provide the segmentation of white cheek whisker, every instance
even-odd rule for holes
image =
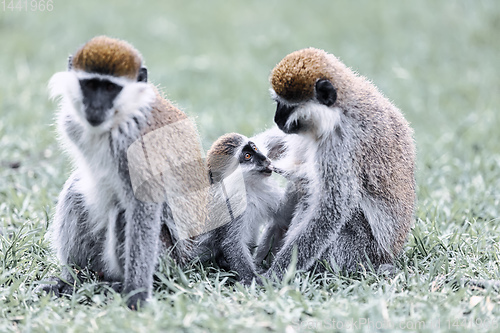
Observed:
[[[313,101],[310,101],[298,106],[288,119],[285,126],[290,128],[295,122],[301,123],[318,139],[323,139],[331,134],[334,129],[339,126],[342,112],[340,108],[336,107],[328,107]]]

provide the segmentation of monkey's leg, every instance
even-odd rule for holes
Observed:
[[[225,242],[222,246],[222,255],[225,260],[224,264],[228,266],[232,270],[236,271],[238,273],[239,281],[243,284],[247,285],[251,283],[252,279],[256,278],[256,270],[254,264],[253,259],[250,253],[248,246],[239,240],[234,239],[229,242]]]
[[[78,182],[80,181],[78,175],[74,173],[66,182],[62,191],[59,197],[53,222],[49,230],[50,237],[52,246],[55,250],[58,258],[63,267],[60,276],[51,278],[55,283],[42,285],[39,289],[44,290],[49,293],[53,293],[58,296],[61,294],[72,294],[73,291],[76,273],[72,272],[70,266],[75,266],[79,268],[85,268],[91,258],[97,269],[103,265],[100,262],[99,256],[93,257],[92,253],[102,253],[102,240],[97,238],[90,233],[88,222],[88,212],[86,208],[83,194],[78,191]]]
[[[209,243],[208,245],[213,258],[219,267],[223,269],[236,271],[238,274],[239,281],[244,284],[250,284],[256,275],[255,267],[252,256],[244,238],[243,237],[241,227],[245,227],[242,225],[241,216],[235,220],[211,231],[207,239]]]
[[[297,258],[296,270],[310,270],[324,252],[330,245],[332,239],[336,237],[338,225],[341,225],[341,221],[336,220],[332,221],[317,216],[308,221],[299,220],[303,216],[297,216],[293,219],[300,221],[300,224],[295,226],[287,233],[283,247],[279,251],[271,267],[265,275],[268,278],[272,278],[274,273],[279,280],[283,277],[285,271],[290,264],[292,259],[293,249],[296,248]]]
[[[370,226],[363,213],[358,210],[353,216],[341,229],[339,234],[324,253],[322,259],[326,260],[330,265],[333,270],[338,269],[342,271],[352,272],[366,270],[371,266],[376,270],[383,264],[390,264],[390,258],[383,255],[384,251],[380,251],[379,246],[374,236]]]
[[[162,212],[160,216],[161,223],[159,256],[167,255],[171,257],[177,264],[182,266],[187,264],[193,257],[194,247],[192,239],[178,239],[180,238],[177,231],[178,228],[174,220],[171,209],[166,201],[162,207]]]
[[[135,199],[125,212],[126,223],[125,238],[125,272],[123,293],[135,292],[128,298],[127,305],[132,309],[136,309],[139,304],[144,303],[147,298],[151,296],[154,270],[156,266],[158,257],[158,241],[160,234],[160,220],[161,204],[153,203],[145,203]]]

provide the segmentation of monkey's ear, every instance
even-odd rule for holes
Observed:
[[[330,81],[326,79],[322,79],[317,81],[315,87],[316,93],[316,97],[320,103],[321,103],[327,106],[330,106],[334,104],[337,98],[337,92]]]
[[[73,58],[71,54],[68,58],[68,71],[71,71],[72,69],[72,58]]]
[[[139,72],[137,80],[139,82],[147,82],[147,75],[148,77],[147,68],[145,67],[141,67],[139,70]]]

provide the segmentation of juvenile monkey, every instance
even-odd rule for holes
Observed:
[[[332,268],[347,271],[356,271],[370,262],[376,270],[381,267],[388,268],[402,248],[412,224],[415,199],[415,149],[411,129],[399,110],[392,104],[366,79],[354,73],[334,56],[318,49],[308,48],[288,54],[273,70],[270,78],[272,95],[277,104],[274,120],[280,129],[287,134],[285,144],[291,170],[298,182],[297,186],[290,189],[286,195],[290,197],[294,207],[289,227],[273,262],[266,276],[271,277],[274,273],[280,278],[291,261],[293,247],[297,247],[297,269],[312,270],[318,261],[326,261]]]
[[[258,271],[262,271],[268,268],[280,247],[282,246],[284,237],[287,232],[299,199],[304,193],[301,187],[303,180],[296,171],[298,167],[297,162],[292,154],[288,135],[287,135],[276,126],[251,138],[264,152],[271,159],[273,166],[273,171],[287,179],[286,186],[279,201],[279,206],[272,216],[271,220],[265,227],[262,235],[260,238],[255,256],[255,262]]]
[[[147,83],[147,71],[137,50],[125,41],[99,36],[88,41],[69,60],[68,71],[57,73],[51,78],[49,85],[52,97],[62,97],[57,118],[58,131],[62,145],[72,158],[74,169],[58,198],[54,219],[49,231],[51,243],[63,268],[60,278],[55,285],[46,285],[43,289],[56,294],[69,292],[73,281],[70,267],[88,268],[101,276],[103,280],[120,285],[124,294],[134,291],[127,301],[128,306],[135,309],[151,295],[154,270],[162,247],[178,262],[183,263],[191,257],[191,246],[181,221],[176,220],[175,196],[167,198],[168,194],[181,193],[177,188],[188,188],[192,193],[201,188],[208,188],[208,180],[201,156],[197,132],[184,114],[161,96],[153,85]],[[175,167],[181,164],[189,172],[182,176]],[[198,208],[207,204],[201,198]]]
[[[282,195],[282,191],[276,182],[270,177],[273,171],[270,160],[263,154],[251,140],[240,134],[230,133],[221,137],[212,145],[207,155],[207,162],[212,182],[209,209],[209,219],[207,223],[207,233],[201,237],[200,254],[204,261],[209,256],[222,268],[236,271],[241,282],[249,284],[256,275],[256,269],[252,253],[257,244],[259,227],[270,220],[277,209]]]

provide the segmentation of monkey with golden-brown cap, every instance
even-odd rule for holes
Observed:
[[[100,35],[88,41],[69,60],[68,71],[57,73],[51,78],[49,85],[52,97],[61,96],[60,109],[56,118],[61,144],[72,157],[74,170],[66,182],[58,200],[54,218],[49,230],[50,241],[63,268],[61,275],[53,284],[44,285],[42,289],[56,294],[71,293],[74,281],[72,268],[86,268],[97,273],[104,281],[111,282],[125,294],[130,294],[127,301],[129,307],[135,309],[151,295],[154,270],[161,252],[168,250],[173,259],[182,264],[191,258],[193,246],[190,242],[189,225],[205,219],[206,195],[209,184],[206,168],[202,159],[197,130],[186,115],[161,96],[155,87],[147,82],[147,72],[139,52],[127,42]]]
[[[334,56],[318,49],[308,48],[288,54],[273,70],[270,77],[272,95],[277,104],[274,120],[285,136],[274,135],[281,149],[280,158],[287,162],[284,169],[296,178],[297,186],[289,188],[287,196],[291,197],[293,210],[282,237],[277,235],[279,248],[274,251],[276,255],[266,276],[270,277],[275,273],[279,278],[291,262],[294,247],[298,248],[296,268],[301,270],[322,269],[318,262],[328,263],[334,270],[355,271],[371,266],[375,269],[392,270],[394,258],[401,251],[412,224],[415,201],[415,149],[411,129],[401,113],[371,82],[355,73]],[[270,247],[269,243],[263,242],[258,253],[266,253]],[[270,235],[265,235],[264,239],[271,239]]]

